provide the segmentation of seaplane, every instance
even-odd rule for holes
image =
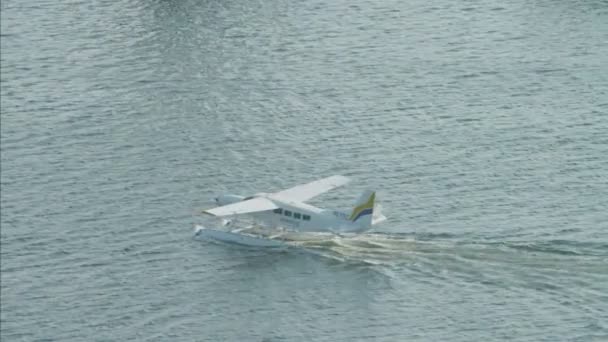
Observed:
[[[361,233],[371,229],[375,225],[386,220],[386,216],[382,215],[380,205],[376,203],[376,191],[366,190],[361,194],[350,212],[346,211],[319,208],[305,202],[315,197],[331,190],[345,185],[350,182],[350,178],[340,175],[335,175],[273,193],[258,193],[252,196],[243,196],[231,194],[225,194],[214,198],[217,207],[201,211],[202,213],[222,220],[222,229],[207,228],[200,225],[195,225],[195,235],[198,237],[245,245],[265,247],[276,247],[283,246],[286,238],[292,233],[318,233],[322,232],[334,234]],[[247,216],[253,223],[241,228],[234,224],[235,218]]]

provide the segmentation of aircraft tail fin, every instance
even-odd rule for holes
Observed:
[[[375,204],[375,192],[368,190],[362,193],[356,203],[349,218],[353,222],[365,228],[371,228],[372,224],[373,217]]]

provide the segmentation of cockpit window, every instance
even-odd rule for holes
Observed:
[[[301,218],[301,214],[299,213],[294,213],[293,216],[295,219],[299,219]]]
[[[287,210],[285,210],[284,213],[285,216],[289,216],[290,218],[292,216],[292,212]]]
[[[277,214],[282,214],[282,208],[276,208],[278,209],[274,209],[273,212]]]
[[[311,217],[308,215],[303,215],[303,220],[307,221],[311,221],[310,220]]]

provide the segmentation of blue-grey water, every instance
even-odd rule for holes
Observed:
[[[2,0],[1,9],[1,341],[608,341],[608,2],[599,0],[343,1],[211,1],[64,1]],[[285,188],[336,173],[355,179],[351,186],[320,196],[312,204],[347,209],[363,189],[376,189],[388,220],[369,234],[353,238],[337,238],[309,245],[316,253],[243,248],[194,239],[192,224],[204,221],[196,212],[212,205],[208,199],[221,192],[248,194]]]

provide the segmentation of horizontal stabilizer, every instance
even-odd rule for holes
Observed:
[[[372,225],[375,225],[382,222],[386,221],[387,217],[382,214],[381,209],[381,205],[376,203],[374,209],[372,217]]]

